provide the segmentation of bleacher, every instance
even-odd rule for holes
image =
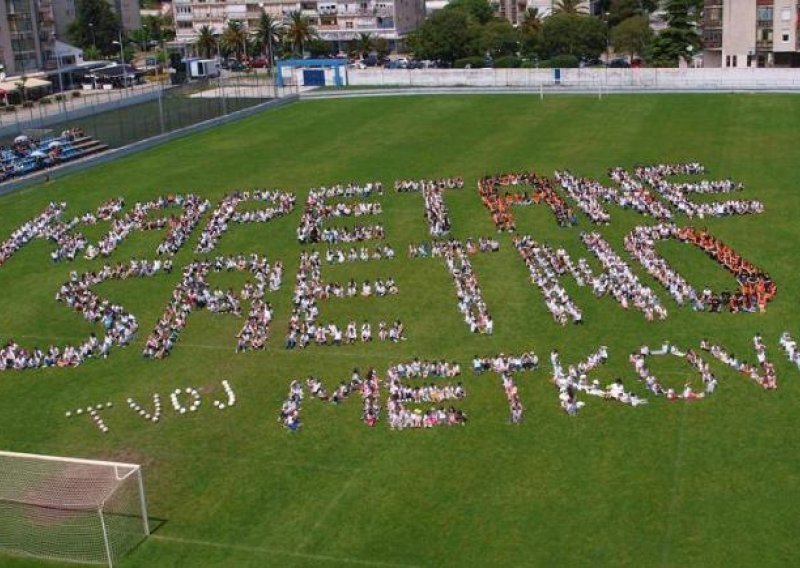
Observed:
[[[63,133],[59,135],[49,135],[36,139],[21,135],[16,138],[13,145],[0,147],[0,182],[20,177],[64,163],[75,160],[106,150],[108,146],[93,138],[82,133],[74,135]]]

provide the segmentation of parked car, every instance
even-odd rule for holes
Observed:
[[[623,58],[614,58],[606,65],[610,68],[630,68],[631,66],[627,60]]]
[[[267,58],[264,56],[260,56],[255,58],[251,59],[249,63],[251,68],[257,69],[266,68],[269,66]]]

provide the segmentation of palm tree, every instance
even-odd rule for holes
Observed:
[[[195,43],[197,50],[201,53],[208,59],[216,48],[217,42],[213,29],[209,25],[204,25],[199,28],[197,37]]]
[[[522,26],[530,30],[530,31],[537,32],[541,28],[542,22],[541,16],[537,7],[529,7],[523,14],[522,22]]]
[[[374,39],[370,33],[360,33],[356,41],[356,49],[364,59],[369,55],[373,48],[374,44]]]
[[[238,59],[241,59],[242,54],[246,49],[247,33],[242,23],[237,20],[230,20],[227,27],[223,32],[221,39],[222,43],[226,46],[229,51],[234,51],[236,54]]]
[[[302,57],[304,43],[313,37],[315,34],[307,17],[303,16],[299,11],[293,11],[288,14],[289,17],[287,34],[295,51],[298,51]]]
[[[262,48],[262,52],[266,53],[269,65],[272,67],[274,63],[274,45],[279,44],[281,40],[282,30],[282,25],[269,14],[262,10],[262,12],[256,32],[257,42],[261,44]]]
[[[584,5],[584,0],[557,0],[553,6],[553,13],[577,14],[586,12],[586,9]]]

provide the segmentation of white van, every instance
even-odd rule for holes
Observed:
[[[189,77],[195,79],[220,77],[220,66],[218,60],[214,59],[195,59],[187,62],[187,68]]]

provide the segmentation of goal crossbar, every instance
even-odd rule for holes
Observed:
[[[0,551],[23,554],[66,561],[107,563],[111,567],[127,552],[150,533],[141,465],[122,462],[0,451]]]

